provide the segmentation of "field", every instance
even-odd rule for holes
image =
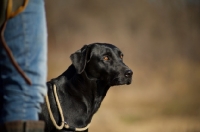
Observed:
[[[134,72],[132,85],[128,85],[113,87],[109,90],[105,99],[101,107],[93,119],[90,130],[92,132],[121,132],[125,131],[130,132],[200,132],[200,2],[193,0],[174,0],[132,0],[134,1],[126,0],[121,1],[109,0],[60,0],[56,2],[52,0],[47,0],[46,4],[48,31],[49,35],[48,40],[48,80],[57,76],[67,69],[71,62],[69,58],[70,54],[81,48],[85,44],[96,42],[104,42],[113,43],[124,52],[124,61]]]

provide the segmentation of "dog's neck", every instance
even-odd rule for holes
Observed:
[[[69,83],[69,82],[78,90],[82,90],[94,92],[91,94],[95,95],[94,94],[100,97],[101,96],[105,96],[107,92],[110,87],[110,85],[106,83],[106,81],[101,80],[94,78],[90,78],[88,77],[86,72],[84,70],[81,74],[77,74],[77,73],[74,66],[72,65],[70,65],[68,69],[62,74],[58,77],[61,81],[63,78],[63,82],[66,83],[66,82]],[[70,89],[71,87],[70,88],[66,88],[66,89]],[[67,80],[69,81],[66,81]]]
[[[77,74],[75,69],[73,65],[71,65],[64,73],[55,79],[52,80],[55,85],[57,86],[58,94],[64,96],[58,96],[63,99],[60,100],[63,100],[67,101],[62,103],[67,103],[68,101],[66,100],[70,99],[79,104],[80,105],[73,104],[72,106],[76,107],[72,109],[80,109],[76,111],[79,112],[80,113],[75,113],[73,114],[87,117],[82,119],[86,119],[83,124],[80,123],[82,126],[86,125],[91,122],[92,117],[95,112],[97,111],[101,104],[110,86],[108,85],[104,82],[100,80],[96,79],[90,79],[85,72],[85,71],[80,74]],[[72,125],[76,125],[77,128],[79,124],[79,123],[72,123]],[[69,115],[65,115],[67,119]],[[74,116],[72,118],[68,120],[73,120]],[[63,108],[66,109],[71,109],[69,108]],[[82,107],[77,107],[77,106],[81,106]],[[75,111],[71,111],[74,112],[76,112]],[[69,97],[64,97],[67,96]],[[70,110],[69,113],[71,112]]]

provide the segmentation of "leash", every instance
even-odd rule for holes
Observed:
[[[90,124],[90,122],[86,127],[80,128],[73,128],[68,125],[64,120],[64,117],[62,109],[58,98],[57,92],[56,88],[57,90],[55,83],[53,86],[53,91],[55,98],[57,104],[61,119],[61,125],[58,125],[56,122],[51,110],[49,101],[48,96],[47,94],[45,97],[47,106],[50,117],[53,124],[56,128],[56,129],[60,130],[64,128],[67,129],[74,129],[76,131],[84,131],[89,128]]]
[[[14,17],[23,11],[26,7],[28,3],[28,0],[24,0],[24,4],[17,9],[16,11],[12,11],[13,5],[13,0],[8,0],[8,3],[6,13],[6,18],[1,28],[1,39],[2,45],[6,52],[6,53],[8,56],[12,64],[21,76],[23,77],[27,84],[31,85],[31,81],[26,75],[17,63],[16,60],[15,60],[11,50],[10,49],[6,43],[4,36],[4,33],[8,19],[9,19]]]

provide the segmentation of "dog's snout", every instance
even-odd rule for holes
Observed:
[[[129,78],[132,77],[133,72],[130,70],[126,70],[125,73],[125,77]]]

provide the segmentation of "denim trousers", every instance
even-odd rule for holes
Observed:
[[[6,27],[4,34],[5,39],[8,46],[11,50],[14,57],[16,61],[31,81],[32,85],[27,84],[22,77],[16,70],[9,59],[0,42],[0,124],[13,121],[20,120],[38,120],[38,113],[41,111],[40,104],[44,102],[44,95],[46,95],[47,90],[46,86],[47,70],[47,33],[46,20],[45,9],[43,0],[30,0],[25,10],[21,13],[8,21]]]

